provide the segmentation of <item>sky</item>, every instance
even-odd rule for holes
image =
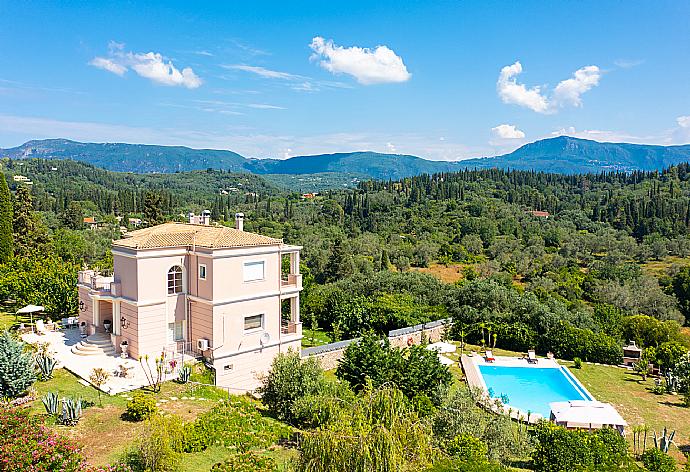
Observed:
[[[0,148],[14,147],[32,139],[65,138],[81,141],[158,144],[232,150],[248,157],[284,158],[297,155],[363,150],[416,155],[429,159],[455,160],[501,154],[538,139],[564,134],[597,140],[671,145],[690,143],[690,1],[415,1],[337,2],[263,1],[43,2],[0,0]]]

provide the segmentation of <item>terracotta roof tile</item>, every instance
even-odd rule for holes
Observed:
[[[167,223],[126,233],[122,239],[113,241],[114,246],[142,249],[163,248],[169,247],[192,246],[211,248],[225,248],[255,246],[278,245],[282,244],[282,240],[223,226],[211,226],[180,223]]]

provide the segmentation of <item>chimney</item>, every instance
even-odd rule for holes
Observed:
[[[243,226],[244,214],[240,212],[235,214],[235,228],[241,231],[243,231]]]
[[[191,224],[195,224],[196,222],[196,220],[194,212],[189,212],[188,215],[188,223]]]
[[[205,225],[209,225],[210,223],[211,216],[211,212],[208,210],[203,210],[200,219],[200,224]]]

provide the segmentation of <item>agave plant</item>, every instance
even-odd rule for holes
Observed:
[[[41,352],[37,355],[35,360],[39,370],[40,374],[42,380],[47,380],[52,378],[53,371],[57,363],[57,360],[53,358],[46,353]]]
[[[188,383],[190,379],[191,375],[191,367],[187,365],[184,365],[180,367],[178,374],[178,379],[180,383]]]
[[[662,435],[658,438],[656,432],[654,432],[654,443],[655,447],[661,450],[662,452],[667,453],[671,444],[673,443],[673,439],[675,435],[675,430],[669,434],[666,427],[664,427]]]
[[[68,398],[63,400],[63,406],[61,422],[62,424],[72,426],[76,425],[80,419],[82,414],[82,402],[80,398],[76,399]]]
[[[59,403],[58,398],[58,394],[55,392],[47,392],[46,395],[42,397],[42,402],[46,411],[48,415],[54,416],[58,414],[58,407]]]

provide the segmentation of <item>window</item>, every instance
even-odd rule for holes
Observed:
[[[244,282],[256,281],[260,280],[264,280],[265,276],[264,271],[264,261],[257,261],[253,262],[248,262],[244,263]]]
[[[168,294],[177,294],[182,292],[182,267],[178,266],[173,266],[168,272],[167,280],[168,290]]]
[[[206,270],[207,268],[205,264],[199,264],[199,279],[204,280],[206,280]]]
[[[244,318],[244,330],[246,331],[250,330],[259,329],[263,327],[263,314],[248,316]]]

